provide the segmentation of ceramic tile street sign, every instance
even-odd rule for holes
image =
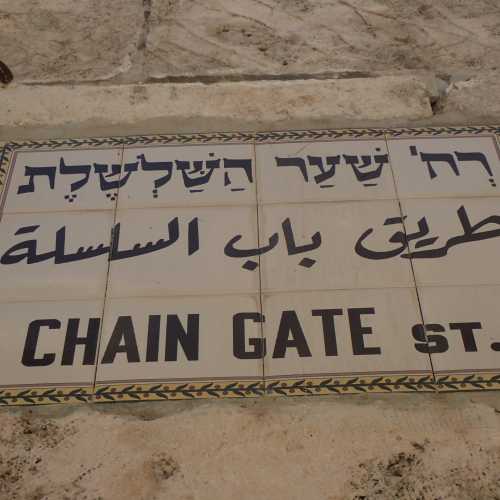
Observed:
[[[22,404],[353,393],[476,390],[500,389],[500,331],[496,313],[500,297],[500,275],[496,264],[500,253],[500,180],[499,127],[464,127],[457,128],[316,130],[257,133],[221,133],[35,141],[5,144],[0,162],[0,340],[0,404]]]

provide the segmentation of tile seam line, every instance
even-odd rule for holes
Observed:
[[[27,87],[47,87],[60,86],[83,87],[91,86],[95,87],[118,86],[129,86],[138,85],[146,87],[161,84],[200,84],[207,86],[222,84],[255,83],[307,81],[313,80],[322,81],[328,80],[337,81],[345,80],[372,79],[396,76],[392,74],[386,74],[379,72],[368,72],[356,70],[348,70],[344,71],[322,71],[310,73],[293,72],[287,73],[231,73],[186,75],[182,74],[160,77],[151,76],[142,82],[124,82],[117,79],[110,79],[102,78],[86,80],[27,80],[20,83]],[[410,71],[402,74],[401,78],[410,78],[416,76]]]
[[[496,200],[500,197],[500,191],[497,195],[485,194],[477,194],[475,195],[471,194],[467,194],[459,195],[461,194],[450,195],[436,194],[436,196],[405,196],[400,198],[399,201],[403,202],[408,201],[419,201],[442,200],[457,200],[461,199],[472,200],[479,200],[483,199]]]
[[[260,218],[259,193],[259,181],[257,165],[257,153],[255,140],[252,141],[253,156],[255,168],[255,202],[256,212],[257,234],[257,240],[258,248],[260,248],[261,241],[260,228]],[[259,268],[258,266],[259,276],[259,289],[258,294],[261,319],[264,315],[263,306],[262,283],[262,267],[261,256],[259,252],[258,258]],[[265,359],[262,355],[261,362],[261,372],[262,376],[261,381],[265,397]],[[259,325],[262,349],[264,349],[265,344],[264,325],[262,320]]]
[[[237,381],[236,382],[262,383],[263,379],[257,375],[258,376],[233,376],[221,377],[217,376],[178,378],[167,378],[145,379],[141,378],[133,379],[107,379],[96,383],[96,387],[99,387],[109,385],[117,386],[128,385],[149,385],[158,384],[165,385],[183,383],[193,384],[211,382],[213,383]],[[217,390],[219,389],[212,388],[209,390]],[[144,392],[150,392],[147,388]]]
[[[107,300],[114,301],[124,301],[132,299],[172,300],[178,300],[196,298],[223,298],[229,296],[239,296],[246,297],[259,295],[258,291],[252,292],[236,292],[175,295],[176,294],[158,295],[133,295],[121,297],[107,297]],[[303,294],[320,293],[350,293],[363,291],[370,292],[378,292],[386,290],[393,292],[397,292],[403,290],[413,290],[415,286],[408,285],[398,287],[394,286],[367,288],[316,289],[267,291],[263,290],[262,296],[283,295]],[[101,301],[104,297],[89,297],[85,298],[35,300],[34,299],[20,300],[0,300],[0,304],[35,303],[52,303],[57,302],[61,304],[94,301]],[[500,283],[494,283],[490,284],[437,284],[433,285],[425,284],[417,284],[417,288],[422,289],[467,288],[500,288]]]
[[[259,295],[259,290],[244,292],[234,291],[211,293],[175,294],[153,295],[147,295],[107,296],[106,299],[111,301],[124,301],[132,299],[141,299],[168,300],[173,299],[177,300],[194,298],[198,297],[203,298],[223,298],[229,296],[236,296],[247,297]],[[315,293],[357,292],[363,291],[370,292],[388,291],[397,292],[401,290],[413,290],[415,286],[411,285],[377,287],[347,288],[304,289],[290,290],[263,290],[261,294],[265,296],[274,295],[304,294]],[[31,303],[35,302],[46,303],[58,302],[63,303],[70,303],[92,301],[100,301],[105,297],[101,296],[81,298],[33,300],[35,299],[19,300],[0,300],[0,304]],[[453,284],[423,285],[416,285],[421,288],[459,288],[488,287],[493,288],[500,287],[500,283],[482,284],[458,285]]]
[[[460,195],[438,195],[430,197],[417,197],[419,196],[397,198],[397,197],[356,199],[318,200],[288,201],[281,201],[261,202],[262,207],[286,205],[288,206],[315,205],[322,205],[329,204],[333,205],[350,204],[381,203],[391,201],[403,202],[408,201],[451,200],[458,200],[462,199],[469,200],[486,200],[497,201],[500,196],[500,191],[497,195],[483,194],[472,195],[468,194]]]
[[[92,388],[91,384],[85,381],[80,383],[78,382],[46,382],[34,383],[14,384],[0,385],[0,389],[5,390],[24,388],[34,388],[34,389],[51,387],[63,389],[64,388],[80,388],[85,387]]]
[[[406,241],[407,235],[407,231],[405,223],[401,200],[392,162],[389,153],[389,165],[393,180],[400,215]],[[425,325],[425,320],[420,296],[416,278],[412,258],[410,258],[409,261],[413,283],[412,289],[414,289],[417,300],[418,310],[422,324]],[[432,357],[429,351],[428,356],[432,375],[435,384],[437,383],[436,374],[434,368]],[[387,150],[389,152],[388,135],[386,132],[384,135]],[[426,330],[424,325],[424,334],[427,345],[428,346],[429,344]]]
[[[406,240],[407,231],[405,223],[401,199],[398,188],[396,177],[390,155],[388,134],[384,133],[386,148],[388,152],[389,164],[393,180],[395,192],[399,209],[402,224]],[[422,305],[417,282],[412,257],[409,261],[413,283],[412,289],[414,289],[417,300],[419,315],[423,325],[425,325],[425,322]],[[437,383],[436,376],[433,364],[431,353],[428,354],[431,372],[435,383]],[[424,332],[427,345],[428,345],[427,333],[424,326]]]
[[[233,291],[212,293],[175,294],[155,295],[131,295],[115,297],[111,296],[107,298],[114,301],[146,298],[149,299],[177,299],[201,297],[210,298],[214,298],[232,296],[242,297],[259,296],[259,290],[246,292]],[[389,290],[393,291],[414,289],[412,284],[407,285],[380,287],[358,288],[344,288],[334,289],[330,288],[324,289],[313,289],[281,290],[271,291],[263,289],[262,296],[275,295],[311,293],[353,292],[366,291],[374,291]],[[484,285],[487,286],[500,286],[500,282],[498,285]],[[53,300],[49,300],[45,302],[50,302]]]
[[[91,397],[89,403],[95,403],[94,398],[96,389],[99,364],[99,360],[104,327],[104,321],[107,302],[107,298],[110,275],[111,262],[108,257],[106,272],[106,279],[103,300],[102,298],[101,319],[99,333],[99,340],[96,353],[96,362],[94,370],[94,374]],[[110,240],[110,249],[113,241],[113,236],[114,226],[116,222],[119,196],[119,186],[116,191],[117,193],[113,213],[113,221],[110,230],[109,238]],[[121,145],[120,163],[123,168],[124,156],[124,149]],[[124,171],[122,167],[120,171]]]
[[[204,204],[188,205],[181,205],[143,206],[118,208],[118,212],[124,212],[130,210],[148,210],[181,209],[194,210],[206,208],[224,208],[239,207],[244,208],[255,207],[255,201],[245,203],[218,203],[216,202]],[[334,200],[321,200],[287,201],[266,202],[260,201],[259,204],[263,207],[267,206],[286,205],[338,204],[357,203],[372,203],[392,201],[398,201],[397,198],[380,198],[356,199]],[[75,210],[74,213],[78,212],[85,212],[108,211],[113,209],[83,209],[81,210]],[[11,212],[12,214],[17,213],[50,213],[48,212]],[[72,213],[74,212],[65,212],[62,210],[50,211],[56,213]]]

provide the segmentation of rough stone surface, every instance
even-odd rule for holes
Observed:
[[[491,72],[485,71],[481,71],[476,75],[466,79],[457,81],[452,81],[445,92],[442,100],[437,107],[436,111],[437,115],[446,115],[452,120],[465,122],[471,111],[474,111],[478,116],[482,116],[484,121],[488,121],[492,119],[500,123],[500,87],[499,83],[500,75],[500,71]]]
[[[412,70],[426,70],[441,74],[467,73],[473,75],[479,70],[498,68],[500,56],[500,6],[496,0],[417,0],[338,0],[106,0],[0,0],[0,34],[1,58],[12,70],[17,82],[72,82],[108,80],[132,83],[154,79],[202,79],[208,76],[226,78],[274,75],[289,77],[294,75],[351,73],[368,75],[373,73]]]
[[[439,72],[493,68],[498,66],[500,55],[500,29],[499,18],[500,6],[496,0],[476,0],[472,2],[457,0],[421,0],[409,2],[405,0],[244,0],[171,0],[167,2],[153,1],[146,47],[146,74],[156,78],[190,74],[195,75],[237,73],[278,74],[355,71],[364,72],[413,69],[424,69]]]
[[[354,396],[312,398],[120,404],[4,410],[0,413],[0,498],[7,500],[65,499],[208,500],[253,500],[257,498],[279,500],[348,500],[429,499],[452,500],[496,500],[500,489],[500,393],[486,394]]]
[[[14,81],[23,82],[73,82],[107,80],[131,69],[132,61],[141,32],[143,20],[142,0],[23,0],[0,0],[0,59],[8,65],[14,75]]]

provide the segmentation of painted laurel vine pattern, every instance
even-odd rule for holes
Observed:
[[[462,127],[433,127],[411,128],[380,128],[346,129],[308,130],[267,132],[228,132],[184,134],[165,134],[96,138],[70,139],[60,139],[33,141],[15,141],[7,143],[4,148],[4,153],[17,149],[68,148],[95,147],[116,147],[136,145],[165,144],[180,144],[229,143],[257,143],[271,141],[289,141],[370,137],[397,136],[407,135],[416,136],[425,136],[475,134],[487,133],[500,134],[500,126],[464,126]]]
[[[128,398],[139,400],[150,398],[171,399],[205,397],[211,396],[217,398],[231,396],[247,397],[256,396],[262,396],[264,393],[264,386],[262,381],[257,381],[252,383],[234,382],[224,385],[212,382],[200,386],[196,386],[189,383],[179,384],[160,384],[150,387],[145,387],[133,384],[123,388],[119,388],[111,386],[100,387],[95,392],[94,398],[97,400],[117,401],[121,399]]]
[[[394,379],[390,379],[382,376],[374,378],[358,377],[354,377],[347,380],[337,380],[333,378],[329,378],[321,381],[313,381],[304,379],[289,383],[280,380],[267,384],[267,392],[283,395],[297,394],[334,393],[357,392],[362,393],[374,391],[380,392],[382,391],[391,392],[403,390],[413,391],[434,390],[434,379],[430,374],[419,378],[404,376]]]
[[[386,135],[394,137],[409,135],[414,137],[423,136],[432,136],[445,135],[454,136],[463,134],[468,135],[472,134],[475,135],[487,133],[500,135],[500,126],[464,126],[462,127],[433,127],[411,128],[402,128],[386,129],[385,131]]]
[[[84,388],[76,388],[70,391],[64,391],[56,388],[42,389],[31,389],[24,389],[20,391],[16,390],[0,390],[0,405],[32,404],[74,402],[78,401],[83,402],[89,402],[90,395]]]
[[[299,395],[358,393],[380,392],[461,391],[500,390],[500,374],[488,375],[472,374],[465,376],[441,376],[436,379],[431,375],[416,377],[406,375],[397,378],[377,377],[354,377],[347,379],[336,379],[331,377],[326,379],[276,380],[266,383],[258,381],[252,383],[235,381],[224,385],[216,382],[209,382],[200,386],[189,383],[177,384],[158,384],[153,386],[134,384],[123,387],[108,385],[89,392],[82,388],[76,388],[70,391],[64,391],[54,388],[46,389],[0,390],[0,405],[36,404],[74,402],[118,402],[122,400],[183,399],[235,397],[256,397],[270,395],[292,396]]]
[[[463,390],[485,390],[500,389],[500,374],[493,375],[488,378],[477,374],[472,374],[465,377],[459,377],[447,375],[442,377],[438,377],[436,381],[436,386],[437,390],[450,390],[454,391]]]
[[[255,142],[280,141],[316,140],[321,139],[359,138],[368,136],[371,137],[383,137],[385,133],[384,129],[371,129],[365,129],[313,130],[274,132],[255,133],[254,138]]]
[[[10,150],[5,145],[0,152],[0,194],[1,194],[5,176],[7,171],[7,167],[10,156]]]
[[[218,142],[218,143],[231,142],[251,142],[255,139],[253,133],[223,133],[203,134],[186,134],[130,136],[99,138],[69,139],[65,139],[38,141],[11,142],[6,145],[6,149],[42,149],[94,147],[115,147],[128,146],[138,144],[142,145],[159,144],[186,144],[193,143],[198,144]]]
[[[432,127],[410,128],[402,128],[386,129],[385,131],[386,135],[394,137],[405,135],[411,135],[412,137],[425,136],[429,136],[448,135],[452,136],[466,134],[464,135],[493,134],[500,134],[500,126],[493,125],[489,126],[474,127],[472,126],[456,127]]]

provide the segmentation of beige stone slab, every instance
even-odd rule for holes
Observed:
[[[402,200],[402,209],[405,216],[405,224],[417,285],[479,285],[500,283],[500,271],[497,264],[500,247],[500,198],[454,198],[452,199]],[[387,248],[396,251],[399,245],[402,251],[388,260],[396,259],[407,260],[408,253],[404,245],[392,243]]]
[[[87,211],[89,212],[25,214],[6,214],[2,216],[0,226],[0,301],[18,302],[23,301],[87,299],[103,298],[105,293],[113,216],[112,211]]]
[[[103,305],[102,300],[84,301],[61,301],[46,302],[0,303],[0,314],[2,321],[0,332],[2,347],[0,354],[0,386],[4,389],[10,387],[31,387],[54,388],[69,386],[84,388],[92,385],[94,380],[100,321]],[[76,335],[81,339],[86,338],[86,344],[82,343],[75,344]]]
[[[387,245],[386,240],[396,231],[402,231],[399,206],[396,201],[385,200],[364,202],[309,203],[301,205],[264,205],[259,212],[259,231],[261,247],[273,247],[261,256],[262,289],[266,291],[284,291],[398,287],[412,286],[413,281],[410,263],[401,259],[372,260],[357,253],[355,248],[364,233],[369,229],[381,225],[388,219],[399,219],[394,223],[384,227],[378,232],[371,235],[370,244],[374,249],[383,248]],[[285,236],[287,230],[294,240],[288,245]]]
[[[170,206],[249,204],[255,204],[256,197],[254,149],[252,144],[226,145],[214,143],[210,145],[168,146],[153,146],[141,145],[131,148],[126,148],[124,152],[124,164],[137,165],[137,169],[120,189],[119,195],[118,208],[148,208]]]
[[[43,212],[89,210],[114,210],[121,171],[122,148],[80,149],[67,149],[63,147],[53,150],[14,150],[10,156],[2,204],[4,213]]]
[[[356,140],[349,141],[276,143],[256,146],[259,187],[259,200],[264,203],[318,201],[381,199],[396,199],[393,179],[385,140],[376,140],[361,137]]]
[[[450,2],[415,6],[403,1],[385,2],[368,2],[364,1],[336,2],[320,0],[206,0],[202,2],[153,2],[146,48],[146,70],[148,75],[158,78],[167,78],[178,75],[295,74],[352,71],[362,76],[374,71],[401,71],[415,69],[427,69],[440,73],[453,73],[498,67],[496,57],[500,45],[494,4],[485,0],[478,0],[473,4]],[[465,42],[464,33],[470,36]]]
[[[0,44],[3,48],[2,58],[11,69],[15,80],[26,82],[89,81],[106,80],[129,70],[132,63],[130,55],[135,51],[135,47],[139,39],[139,29],[143,15],[142,2],[138,0],[111,0],[107,2],[101,2],[97,0],[20,0],[13,3],[8,0],[1,0],[0,6],[2,29],[0,33]]]
[[[263,294],[264,333],[267,345],[267,354],[265,360],[265,378],[270,379],[291,377],[306,378],[367,375],[410,375],[431,373],[430,359],[428,355],[415,351],[412,327],[421,322],[416,293],[413,288],[380,289]]]
[[[88,137],[135,134],[174,134],[200,132],[289,130],[294,129],[389,127],[415,124],[415,120],[429,120],[432,116],[427,81],[412,75],[395,75],[364,79],[312,80],[222,83],[207,85],[200,83],[95,86],[91,85],[10,85],[0,92],[0,108],[2,112],[2,126],[0,130],[0,140],[53,138],[58,137]]]
[[[252,249],[258,248],[256,207],[218,207],[138,209],[118,210],[116,220],[119,225],[119,239],[116,258],[112,256],[107,297],[122,297],[222,293],[257,293],[259,289],[259,274],[257,269],[249,270],[242,268],[247,259],[225,255],[225,246],[237,236],[241,234],[241,246]],[[258,263],[258,255],[252,260]],[[135,256],[135,251],[144,253]]]
[[[500,299],[500,286],[467,286],[465,287],[419,287],[418,291],[424,319],[427,326],[427,333],[430,347],[435,351],[431,354],[434,370],[438,375],[445,374],[496,374],[500,373],[500,321],[498,313],[498,306]]]
[[[436,137],[419,137],[399,139],[389,137],[388,142],[391,165],[394,172],[398,194],[402,198],[423,198],[461,196],[498,196],[500,192],[500,150],[494,134],[471,136],[461,135],[456,137],[443,134]]]
[[[112,384],[167,383],[180,385],[196,381],[224,385],[226,381],[263,380],[263,361],[258,351],[252,358],[242,358],[246,353],[253,354],[258,346],[252,345],[252,339],[260,341],[262,335],[260,321],[241,318],[241,345],[235,347],[234,324],[238,316],[260,316],[260,302],[258,294],[236,295],[230,297],[218,296],[172,297],[111,299],[106,302],[99,362],[96,381],[98,387]]]

